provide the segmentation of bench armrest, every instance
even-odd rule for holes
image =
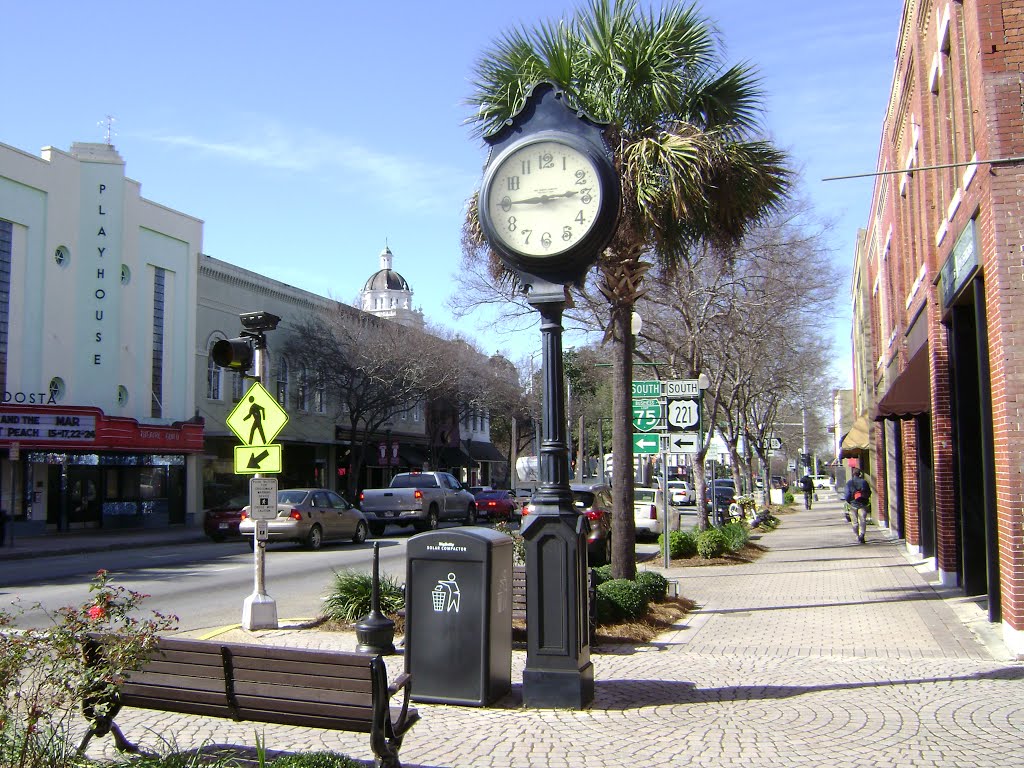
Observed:
[[[388,693],[389,697],[397,694],[401,690],[409,685],[411,677],[409,673],[403,673],[397,677],[393,683],[388,688]]]

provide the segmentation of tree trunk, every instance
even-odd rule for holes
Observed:
[[[613,412],[612,416],[613,432],[613,466],[612,477],[613,499],[612,540],[612,573],[614,578],[633,579],[636,574],[635,551],[635,525],[633,511],[634,469],[632,447],[632,365],[633,339],[631,327],[632,306],[620,303],[611,307],[611,321],[614,333],[612,341],[613,365]]]

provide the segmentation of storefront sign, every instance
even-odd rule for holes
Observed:
[[[93,416],[40,412],[5,413],[0,413],[0,437],[11,440],[24,440],[32,442],[76,442],[95,439],[95,420]]]
[[[0,445],[20,442],[22,450],[45,449],[58,446],[63,450],[73,449],[145,452],[192,453],[203,449],[203,424],[199,422],[177,422],[171,425],[141,425],[133,418],[107,416],[98,408],[69,406],[39,407],[11,405],[0,405]]]
[[[943,307],[950,307],[955,301],[956,297],[974,274],[978,266],[979,261],[978,256],[976,222],[973,218],[957,239],[950,255],[940,270],[940,291]]]

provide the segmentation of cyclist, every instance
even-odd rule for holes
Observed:
[[[803,490],[805,501],[805,509],[810,510],[812,506],[812,497],[814,493],[814,485],[810,475],[805,474],[800,482]]]

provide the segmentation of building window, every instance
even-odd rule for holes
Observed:
[[[13,225],[9,222],[0,220],[0,383],[6,391],[6,366],[8,354],[9,306],[13,242]]]
[[[326,409],[326,386],[324,373],[321,369],[316,375],[315,388],[313,393],[314,409],[315,413],[325,413]]]
[[[222,369],[214,362],[212,349],[217,340],[212,340],[208,352],[207,379],[207,399],[218,401],[221,399],[222,376]]]
[[[298,410],[305,412],[309,410],[309,397],[308,374],[307,369],[304,365],[299,368],[297,387],[297,406]]]
[[[48,386],[48,391],[51,399],[57,402],[62,401],[66,393],[66,385],[62,378],[58,377],[54,377],[50,382]]]
[[[277,372],[276,387],[275,396],[279,404],[287,410],[287,400],[288,378],[289,371],[288,368],[288,362],[286,358],[282,356],[279,360]]]
[[[165,269],[156,267],[154,278],[153,309],[153,338],[152,361],[152,399],[151,416],[155,418],[162,418],[162,386],[164,343],[164,311],[165,289]]]
[[[54,257],[55,263],[59,266],[63,268],[68,266],[70,262],[70,254],[68,249],[64,246],[60,246],[55,250]]]
[[[242,399],[244,392],[244,384],[245,382],[244,377],[241,373],[235,372],[232,379],[232,402],[238,402]]]
[[[131,273],[129,267],[126,265],[122,264],[120,274],[120,282],[124,285],[129,284],[131,279]]]
[[[121,407],[126,407],[129,399],[129,393],[127,388],[123,385],[119,385],[117,389],[117,404]]]

